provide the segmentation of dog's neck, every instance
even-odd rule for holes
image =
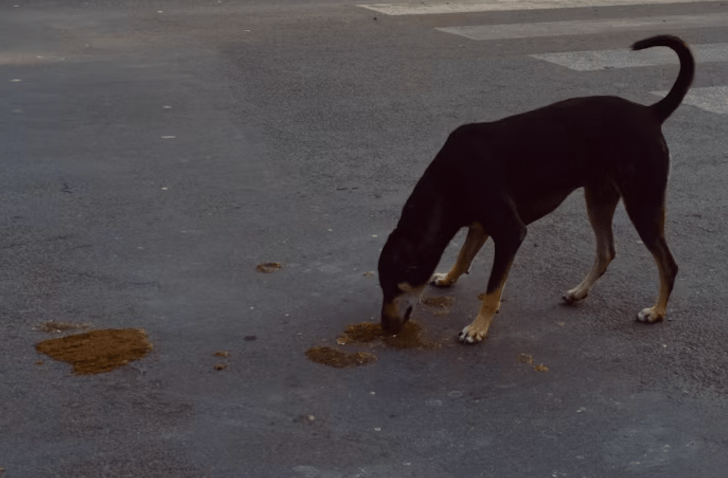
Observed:
[[[428,278],[434,271],[446,247],[462,225],[458,223],[458,219],[454,211],[449,210],[442,198],[427,196],[426,200],[408,201],[403,210],[400,220],[392,234],[400,236],[401,240],[409,246],[412,259],[427,272]]]

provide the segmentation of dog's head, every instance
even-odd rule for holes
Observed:
[[[422,263],[418,256],[415,243],[395,230],[389,237],[380,255],[378,266],[379,279],[383,294],[383,301],[381,317],[382,328],[385,333],[396,334],[410,317],[412,312],[429,280],[432,271],[428,264]]]

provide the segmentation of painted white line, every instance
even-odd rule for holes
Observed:
[[[672,50],[665,48],[655,48],[638,51],[633,51],[626,47],[624,49],[618,50],[586,51],[543,54],[533,54],[529,56],[565,67],[577,71],[589,71],[616,68],[640,67],[679,63],[678,57]],[[719,44],[695,45],[690,46],[698,63],[715,62],[728,62],[728,42]]]
[[[704,87],[692,88],[684,99],[683,104],[691,105],[716,114],[728,114],[728,86],[714,86],[712,87]],[[667,96],[667,91],[653,91],[652,94],[662,97]]]
[[[684,15],[615,19],[586,20],[534,23],[489,25],[437,28],[441,31],[454,34],[478,41],[570,35],[605,33],[627,31],[640,31],[652,29],[664,30],[667,34],[677,28],[698,28],[728,26],[728,13],[712,13],[703,15]]]
[[[588,7],[615,6],[650,4],[698,3],[697,0],[592,0],[464,0],[458,1],[432,3],[420,2],[391,4],[387,3],[365,4],[358,5],[358,7],[369,9],[388,15],[412,15],[458,13],[543,9],[554,9]]]

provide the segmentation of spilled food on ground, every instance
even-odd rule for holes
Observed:
[[[440,296],[438,297],[428,297],[421,299],[421,303],[427,306],[441,308],[446,308],[451,306],[454,302],[454,298],[447,296]]]
[[[422,325],[412,319],[404,324],[399,332],[395,335],[385,334],[379,322],[363,322],[349,325],[345,329],[343,334],[336,339],[337,347],[323,346],[313,347],[305,352],[307,357],[312,361],[338,368],[352,367],[372,363],[377,360],[377,356],[370,352],[354,351],[344,351],[341,346],[364,346],[370,349],[378,347],[384,347],[400,349],[413,349],[420,350],[440,348],[443,342],[428,338]],[[440,315],[449,314],[449,307],[453,305],[455,298],[446,296],[439,297],[427,297],[420,300],[422,304],[434,310],[433,315]],[[368,276],[369,272],[363,275]]]
[[[422,298],[420,302],[425,305],[435,310],[431,313],[436,316],[448,315],[450,312],[450,306],[452,306],[455,300],[453,297],[445,296],[440,296],[436,297],[430,297]]]
[[[36,344],[36,350],[57,360],[66,362],[73,365],[73,374],[95,374],[108,372],[141,358],[148,354],[153,348],[144,329],[126,328],[128,329],[112,329],[96,330],[43,341]]]
[[[530,365],[534,365],[534,359],[532,355],[524,353],[520,353],[518,356],[518,361],[525,364]],[[534,371],[542,372],[546,372],[550,369],[546,365],[542,364],[538,364],[532,367]]]
[[[399,333],[395,335],[389,335],[384,333],[379,323],[365,322],[349,325],[344,332],[336,341],[339,346],[353,344],[366,346],[370,348],[385,346],[400,349],[433,349],[442,346],[438,342],[427,338],[421,325],[413,321],[408,321],[403,326]],[[341,349],[327,346],[319,346],[306,350],[306,356],[312,361],[338,368],[350,367],[368,364],[377,360],[377,356],[372,353],[359,351],[348,352]]]
[[[358,351],[352,353],[326,346],[314,347],[306,351],[306,356],[311,360],[315,362],[331,366],[335,368],[342,368],[367,364],[377,360],[377,356],[371,353]]]
[[[267,263],[263,263],[256,266],[256,270],[259,272],[266,273],[270,273],[275,272],[281,269],[282,267],[281,263],[275,262],[269,262]]]

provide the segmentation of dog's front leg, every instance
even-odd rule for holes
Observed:
[[[482,303],[478,314],[474,321],[460,332],[459,339],[461,343],[473,344],[482,341],[486,336],[495,314],[499,311],[501,295],[506,282],[509,271],[519,247],[526,235],[526,227],[514,212],[514,217],[509,221],[509,225],[500,230],[498,234],[493,235],[495,243],[495,257],[486,292],[482,297]]]
[[[462,247],[455,263],[449,272],[445,273],[435,273],[431,279],[431,284],[440,287],[448,287],[454,284],[462,274],[467,273],[474,258],[487,240],[488,236],[483,230],[479,223],[475,222],[470,225],[465,242]]]

